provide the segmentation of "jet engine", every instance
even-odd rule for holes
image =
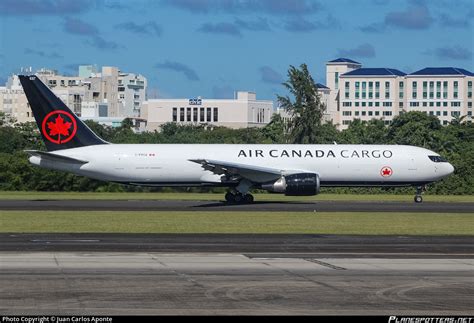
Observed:
[[[275,182],[271,183],[264,184],[260,187],[271,192],[279,193],[283,193],[288,196],[306,196],[317,195],[320,190],[320,182],[319,175],[314,173],[298,173],[300,174],[295,174],[283,176]]]

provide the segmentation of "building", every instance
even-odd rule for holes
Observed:
[[[140,117],[142,107],[143,103],[146,99],[146,95],[147,81],[145,77],[139,74],[129,73],[119,73],[118,80],[118,89],[119,101],[121,104],[121,115],[129,117]]]
[[[404,106],[404,93],[405,73],[395,69],[387,68],[359,68],[343,74],[340,77],[340,88],[337,100],[336,98],[338,123],[337,124],[342,125],[342,129],[346,128],[353,119],[360,119],[364,121],[368,121],[375,118],[384,120],[388,125]]]
[[[444,125],[448,124],[453,118],[464,116],[469,123],[472,119],[472,84],[474,80],[474,74],[464,69],[449,67],[430,67],[408,74],[394,68],[363,68],[361,64],[352,60],[344,58],[340,58],[326,63],[326,71],[327,85],[330,89],[330,97],[328,107],[330,118],[341,130],[346,129],[355,118],[367,121],[374,118],[384,120],[385,124],[390,124],[394,117],[405,111],[423,111],[431,115],[437,116]]]
[[[0,111],[4,113],[16,122],[26,122],[35,121],[27,99],[24,93],[20,82],[18,76],[14,75],[14,76],[9,77],[5,87],[0,87]]]
[[[473,101],[473,89],[474,73],[468,71],[460,68],[446,67],[438,68],[425,68],[410,74],[406,76],[406,111],[411,111],[415,110],[422,111],[430,115],[438,116],[443,125],[448,124],[453,118],[465,116],[467,121],[472,121]]]
[[[256,93],[239,91],[236,94],[234,99],[206,99],[202,98],[182,99],[157,99],[149,100],[144,102],[144,112],[143,116],[147,121],[147,131],[159,130],[160,126],[169,122],[174,122],[180,124],[194,124],[192,125],[204,124],[212,126],[222,126],[230,128],[262,127],[270,122],[273,111],[273,102],[265,100],[256,100]]]
[[[142,75],[122,72],[116,67],[104,66],[99,73],[95,67],[91,65],[79,66],[79,76],[68,76],[60,75],[56,70],[41,69],[35,73],[58,97],[80,117],[106,124],[112,123],[104,120],[114,120],[112,124],[117,124],[118,120],[122,120],[126,118],[132,118],[143,123],[140,118],[142,105],[146,97],[147,80]],[[0,110],[8,114],[20,123],[34,121],[27,100],[17,76],[13,75],[9,79],[5,87],[0,88]]]

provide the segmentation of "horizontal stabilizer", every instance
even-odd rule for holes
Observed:
[[[57,162],[73,164],[85,164],[89,162],[89,161],[82,160],[66,156],[60,155],[54,153],[41,151],[33,150],[25,150],[25,152],[32,156],[40,157],[42,159],[47,160],[53,162]]]

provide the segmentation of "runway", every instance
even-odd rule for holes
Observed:
[[[331,201],[299,202],[256,202],[252,204],[234,205],[229,205],[219,201],[161,200],[0,200],[0,210],[75,210],[90,211],[94,210],[101,211],[184,211],[213,211],[217,212],[228,211],[264,211],[273,212],[277,211],[284,212],[406,212],[445,213],[474,213],[474,203],[448,203],[426,202],[421,203],[407,202],[365,202]]]
[[[162,234],[0,234],[0,314],[63,315],[131,315],[135,314],[190,315],[234,314],[285,315],[291,314],[352,315],[472,315],[474,306],[474,245],[472,236],[338,236],[334,235]]]
[[[473,259],[386,259],[280,258],[258,258],[237,254],[99,253],[0,253],[1,264],[0,271],[0,314],[45,315],[123,315],[146,314],[177,315],[250,314],[283,315],[330,314],[345,315],[472,315],[474,306],[474,284],[472,278],[474,263]]]

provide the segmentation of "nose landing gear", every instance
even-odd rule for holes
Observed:
[[[418,188],[417,186],[416,194],[414,198],[414,202],[417,203],[422,203],[423,199],[422,197],[422,193],[427,189],[423,186],[419,186]]]

